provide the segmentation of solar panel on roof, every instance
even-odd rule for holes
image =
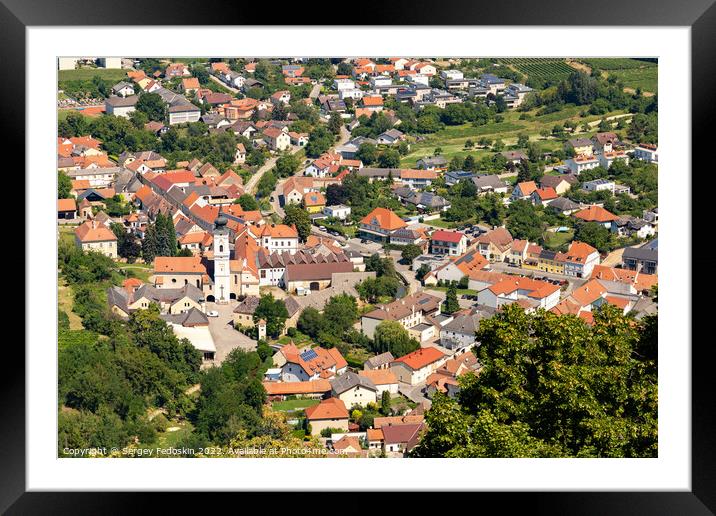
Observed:
[[[305,361],[309,361],[319,357],[313,349],[308,349],[310,350],[305,351],[300,355],[301,359]]]

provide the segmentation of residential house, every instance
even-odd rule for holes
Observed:
[[[345,373],[347,369],[347,363],[337,348],[325,349],[319,346],[311,348],[298,349],[295,344],[291,343],[282,347],[273,357],[274,366],[281,369],[280,381],[289,382],[316,380],[321,378],[328,379]]]
[[[500,262],[505,261],[506,256],[510,249],[513,241],[512,236],[506,228],[500,227],[486,233],[477,238],[478,251],[491,262]]]
[[[472,347],[477,342],[476,335],[481,317],[478,313],[462,313],[455,314],[453,319],[440,329],[440,345],[451,350],[455,350]]]
[[[531,194],[530,198],[533,204],[541,206],[546,206],[558,198],[558,195],[554,188],[548,187],[546,188],[539,188],[534,190]]]
[[[361,332],[370,338],[374,338],[376,327],[382,322],[387,320],[399,322],[404,328],[417,337],[419,341],[429,340],[435,336],[434,326],[425,324],[427,316],[438,315],[440,311],[440,298],[424,292],[419,292],[386,304],[378,305],[377,308],[363,315],[361,319]],[[429,326],[429,328],[422,327]]]
[[[651,163],[658,163],[658,145],[642,143],[637,146],[634,150],[632,154],[634,158]]]
[[[326,216],[338,219],[343,221],[347,220],[350,216],[351,212],[351,208],[349,206],[341,205],[335,205],[333,206],[326,206],[323,208],[323,212]]]
[[[389,352],[385,352],[367,359],[364,363],[364,371],[381,370],[385,370],[389,369],[391,363],[394,359],[393,355]]]
[[[247,327],[252,328],[255,326],[253,315],[259,303],[260,299],[258,296],[247,296],[241,301],[240,301],[233,311],[233,321],[235,326]]]
[[[303,204],[306,211],[310,214],[320,213],[325,209],[326,200],[323,194],[319,192],[309,192],[303,196]]]
[[[458,256],[462,255],[466,252],[468,239],[464,234],[456,231],[436,230],[431,236],[430,245],[432,254],[443,254],[453,256]]]
[[[306,420],[310,425],[312,436],[319,436],[322,430],[329,429],[348,431],[349,414],[343,401],[337,398],[329,398],[316,405],[305,409]]]
[[[324,379],[294,382],[264,381],[263,385],[269,401],[279,401],[294,397],[297,399],[322,399],[330,397],[331,385],[329,381]]]
[[[622,266],[627,269],[654,275],[658,273],[658,240],[653,240],[639,247],[629,247],[625,249],[622,255]]]
[[[285,132],[275,127],[269,127],[263,131],[263,134],[267,144],[271,150],[278,151],[284,151],[289,149],[291,145],[291,139],[287,132]]]
[[[586,243],[578,241],[573,241],[570,245],[566,253],[564,268],[564,275],[582,278],[589,278],[594,267],[600,263],[600,256],[598,250]]]
[[[371,240],[383,242],[389,242],[392,233],[407,226],[407,224],[391,210],[384,208],[376,208],[360,221],[358,233],[361,237]]]
[[[477,189],[478,194],[493,193],[507,193],[508,189],[508,185],[497,175],[484,175],[471,178]]]
[[[617,220],[618,217],[600,206],[595,205],[591,205],[572,214],[572,216],[585,222],[594,222],[602,225],[608,229],[611,229],[611,225],[613,221]]]
[[[398,377],[399,381],[412,385],[416,385],[425,382],[430,375],[446,361],[448,357],[435,347],[421,348],[395,360],[391,364],[390,370]]]
[[[134,95],[124,97],[118,96],[111,96],[105,100],[105,110],[106,114],[121,117],[128,118],[130,113],[134,111],[139,97]]]
[[[438,176],[437,172],[433,170],[409,169],[400,169],[400,181],[411,188],[425,188],[429,186],[436,180]]]
[[[572,158],[565,160],[565,164],[571,173],[578,176],[582,172],[586,170],[590,170],[600,166],[600,160],[592,154],[587,155],[576,155]]]
[[[586,138],[568,139],[568,145],[573,149],[576,156],[592,156],[594,153],[593,140]]]
[[[558,303],[560,298],[560,287],[549,282],[535,280],[525,277],[511,277],[496,283],[483,290],[478,293],[478,303],[496,309],[506,304],[524,299],[535,304],[534,306],[546,309],[550,309]]]
[[[538,189],[534,181],[527,181],[525,182],[517,183],[514,188],[511,195],[510,199],[511,201],[520,200],[526,200],[531,199],[532,193]]]
[[[74,198],[67,198],[65,199],[58,199],[57,203],[58,219],[73,219],[77,217],[77,207],[76,202]]]
[[[423,423],[415,423],[417,424],[388,425],[381,428],[383,435],[383,445],[386,453],[403,455],[410,452],[419,445],[420,436],[425,427]]]
[[[447,166],[448,162],[447,159],[442,156],[434,156],[430,157],[426,157],[422,158],[417,161],[416,165],[418,169],[433,170],[444,170]]]
[[[400,131],[396,129],[390,129],[382,133],[377,137],[377,142],[380,144],[390,145],[394,145],[399,143],[405,140],[405,135]]]
[[[378,389],[371,379],[363,375],[359,375],[353,372],[349,371],[332,379],[330,383],[332,388],[331,393],[332,397],[338,398],[344,403],[346,407],[352,407],[356,405],[365,407],[369,403],[374,403],[377,401]]]
[[[578,183],[578,179],[573,174],[562,174],[560,175],[544,175],[540,181],[540,186],[543,188],[553,188],[558,195],[561,196],[565,194],[572,186]]]
[[[103,224],[95,220],[88,220],[75,229],[75,243],[82,251],[89,252],[87,251],[97,252],[114,259],[118,257],[117,250],[117,238],[113,231]]]
[[[399,384],[397,376],[393,372],[389,370],[389,361],[385,368],[377,369],[366,369],[359,371],[359,375],[370,380],[377,389],[376,397],[378,402],[384,391],[392,394],[397,394],[399,389]],[[393,360],[392,355],[390,361]]]

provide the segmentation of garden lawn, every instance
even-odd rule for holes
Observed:
[[[563,245],[572,241],[574,237],[574,230],[570,230],[566,232],[551,232],[547,231],[544,235],[544,240],[545,246],[549,248],[554,250],[559,248]]]
[[[65,81],[82,80],[92,80],[95,76],[99,76],[107,82],[112,82],[111,86],[122,80],[127,79],[127,71],[123,69],[86,68],[79,68],[81,69],[65,70],[58,71],[58,75],[59,89],[63,89],[61,83]]]
[[[290,411],[303,410],[309,407],[317,405],[320,403],[320,400],[314,399],[293,399],[295,400],[278,401],[273,403],[272,406],[273,410],[278,411]]]

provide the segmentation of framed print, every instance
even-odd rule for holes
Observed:
[[[334,25],[336,20],[298,16],[290,25],[254,26],[259,9],[211,6],[184,16],[158,2],[143,7],[141,24],[125,9],[6,2],[3,12],[4,101],[14,149],[25,148],[25,251],[26,286],[27,347],[7,369],[3,394],[2,507],[11,513],[116,511],[137,502],[135,491],[477,491],[488,497],[515,490],[528,505],[579,513],[631,512],[709,514],[714,508],[713,389],[706,344],[692,332],[707,304],[694,298],[692,275],[705,257],[690,254],[700,216],[693,157],[703,155],[713,108],[707,92],[713,66],[713,5],[605,5],[597,27],[593,14],[562,4],[516,6],[517,17],[483,6],[448,4],[432,13],[394,3],[369,25]]]

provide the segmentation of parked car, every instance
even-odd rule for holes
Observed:
[[[208,314],[205,314],[209,317],[219,317],[219,315],[218,311],[213,310],[206,313]]]

